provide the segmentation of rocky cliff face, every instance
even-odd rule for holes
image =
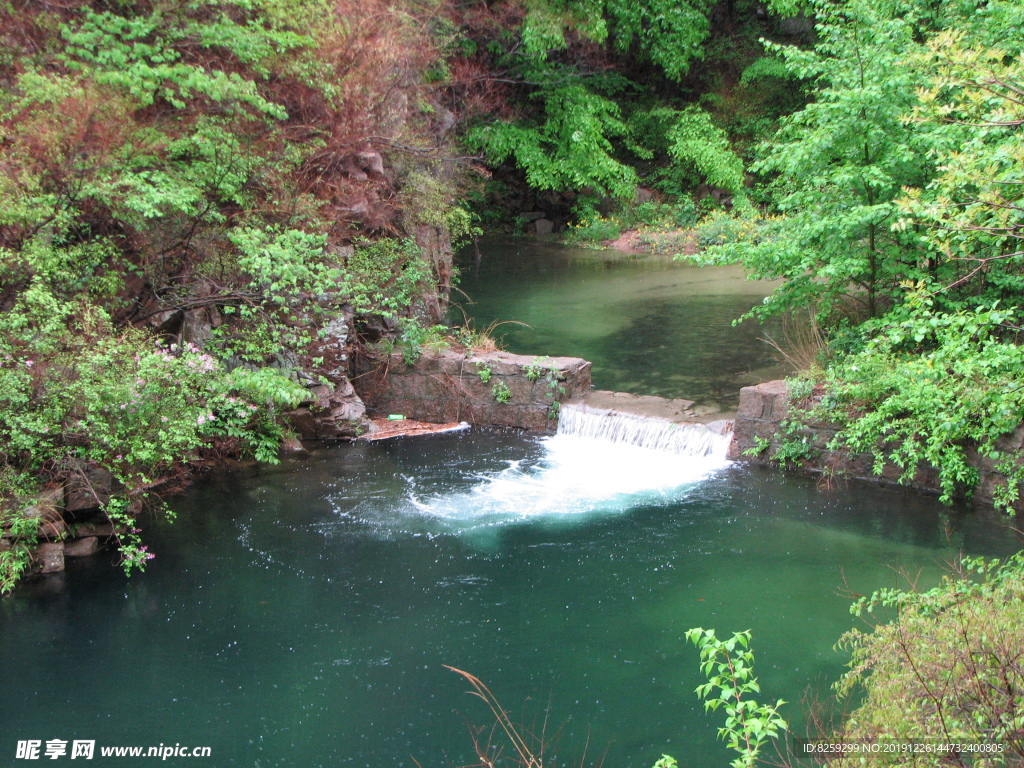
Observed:
[[[310,400],[301,407],[286,414],[292,426],[300,438],[318,440],[330,440],[354,438],[367,430],[366,408],[349,380],[343,377],[333,388],[323,385],[316,385],[310,389]]]

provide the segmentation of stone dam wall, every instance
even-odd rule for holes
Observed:
[[[781,424],[791,417],[792,410],[786,382],[779,380],[742,388],[728,458],[771,465],[781,446],[788,441],[806,439],[811,455],[800,462],[800,468],[811,473],[827,474],[885,484],[897,484],[917,490],[937,494],[941,492],[938,473],[934,468],[923,464],[917,468],[910,482],[898,483],[904,471],[892,463],[885,464],[880,475],[873,473],[874,457],[870,454],[828,448],[839,429],[836,424],[817,421],[804,421],[802,427],[791,434],[785,433]],[[972,501],[982,506],[993,506],[993,492],[1006,482],[1006,476],[996,471],[995,462],[968,447],[968,463],[979,471],[980,480],[973,492]],[[1011,434],[1004,436],[997,444],[1001,449],[1018,455],[1024,461],[1024,424]],[[766,442],[768,447],[755,455],[748,455]],[[1015,505],[1017,512],[1024,511],[1024,500]]]
[[[335,422],[356,428],[366,423],[362,406],[377,415],[399,414],[418,421],[439,423],[464,422],[482,426],[519,428],[538,432],[554,430],[562,403],[597,414],[622,414],[678,424],[700,425],[721,436],[733,431],[728,453],[730,459],[775,465],[780,447],[792,440],[807,441],[811,455],[799,461],[799,470],[881,483],[898,483],[902,470],[886,463],[880,476],[873,473],[874,456],[828,448],[839,427],[825,422],[804,421],[799,429],[789,434],[782,426],[794,414],[785,381],[772,381],[741,389],[737,414],[703,413],[690,401],[646,397],[624,393],[591,391],[590,363],[579,358],[522,356],[503,352],[470,353],[451,350],[427,350],[414,363],[407,363],[400,353],[364,361],[338,403],[325,402],[322,407],[310,406],[308,437],[333,439],[353,437],[333,430]],[[113,481],[108,471],[84,463],[64,483],[41,494],[26,516],[39,518],[40,543],[34,555],[34,571],[49,573],[63,571],[66,558],[92,555],[113,542],[116,531],[99,509],[111,494]],[[968,456],[981,478],[972,498],[983,506],[992,506],[993,491],[1006,482],[991,460],[969,449]],[[906,487],[935,494],[940,491],[937,470],[922,465]],[[1024,456],[1024,424],[1001,440],[1000,448]],[[0,552],[11,547],[12,532],[0,529]],[[337,410],[357,404],[352,413]],[[1017,504],[1018,511],[1024,511],[1024,502]]]
[[[407,363],[400,353],[364,362],[351,381],[368,410],[382,415],[397,414],[420,421],[443,423],[464,421],[474,425],[519,428],[535,431],[552,431],[556,425],[558,407],[562,402],[586,394],[591,388],[590,363],[580,358],[527,356],[498,351],[478,353],[427,349],[414,363]]]

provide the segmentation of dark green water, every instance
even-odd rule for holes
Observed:
[[[950,514],[928,499],[858,485],[824,492],[802,479],[732,467],[682,470],[674,487],[635,480],[645,459],[626,453],[597,468],[606,489],[583,502],[567,497],[586,451],[515,435],[464,433],[396,443],[339,447],[276,468],[213,474],[176,501],[178,523],[156,527],[150,543],[158,555],[146,573],[127,580],[100,561],[74,563],[62,589],[44,581],[0,603],[0,657],[3,661],[0,764],[12,764],[16,739],[95,739],[100,745],[177,743],[212,746],[213,759],[180,763],[243,766],[459,766],[473,763],[467,724],[487,725],[487,712],[445,664],[471,671],[486,681],[516,717],[563,731],[560,748],[566,764],[576,764],[589,738],[589,756],[609,767],[644,768],[666,751],[696,768],[725,765],[727,754],[715,739],[716,717],[704,714],[694,695],[697,653],[681,640],[688,626],[752,630],[764,696],[797,701],[805,688],[835,678],[842,660],[830,647],[851,622],[843,587],[862,593],[899,582],[891,567],[907,568],[929,583],[952,548],[997,555],[1013,548],[1013,536],[969,515]],[[633,476],[630,494],[610,490]],[[787,714],[799,721],[799,707],[790,704]]]
[[[667,257],[629,257],[617,252],[565,247],[556,244],[521,239],[482,243],[480,264],[473,265],[470,252],[465,253],[460,285],[469,298],[454,296],[460,307],[452,315],[459,321],[464,311],[479,329],[493,322],[518,321],[495,328],[508,350],[522,354],[579,356],[591,361],[594,388],[671,397],[682,397],[735,409],[740,386],[780,377],[783,371],[772,348],[762,340],[766,329],[750,320],[735,328],[731,323],[765,298],[772,286],[745,280],[740,270],[730,267],[702,268],[676,263]]]
[[[71,562],[67,575],[33,582],[0,603],[0,765],[13,765],[17,740],[86,739],[105,746],[210,745],[210,759],[168,759],[167,765],[451,768],[475,763],[469,727],[489,725],[488,712],[446,664],[466,670],[485,680],[516,719],[558,738],[559,765],[647,768],[665,751],[690,768],[722,767],[729,755],[715,737],[721,716],[705,713],[696,698],[697,652],[682,642],[686,628],[751,629],[764,698],[787,698],[786,715],[801,733],[800,697],[809,686],[821,690],[840,673],[843,659],[831,646],[853,623],[843,591],[861,593],[901,582],[894,569],[907,569],[926,587],[940,576],[940,562],[958,550],[996,556],[1016,550],[1016,539],[1003,525],[943,508],[932,499],[854,484],[824,491],[805,479],[708,460],[687,460],[559,436],[551,440],[477,431],[380,444],[344,445],[282,465],[211,474],[173,502],[179,521],[147,526],[147,542],[157,556],[145,573],[126,580],[104,557]],[[598,330],[597,297],[649,290],[655,297],[670,265],[598,264],[537,278],[537,298],[521,282],[519,304],[560,308],[553,287],[563,278],[584,293],[604,275],[614,287],[593,285],[585,322],[566,308],[567,338],[546,337],[554,352],[588,354],[570,344],[631,338],[647,303],[611,314]],[[740,305],[703,297],[681,334],[714,340],[721,353],[737,347],[725,319]],[[629,377],[650,381],[663,360],[637,344]],[[705,352],[688,370],[727,368],[735,363]],[[153,760],[100,759],[94,765],[146,765]]]

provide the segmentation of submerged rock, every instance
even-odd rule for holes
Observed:
[[[296,453],[303,452],[305,449],[301,441],[296,437],[286,437],[282,439],[279,449],[281,453]]]

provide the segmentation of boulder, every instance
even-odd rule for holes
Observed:
[[[64,490],[60,487],[53,487],[46,489],[39,493],[37,500],[37,505],[57,509],[62,508],[64,503]]]
[[[300,440],[297,437],[291,436],[289,437],[285,437],[281,440],[280,449],[279,447],[280,452],[285,454],[290,453],[297,453],[302,452],[305,450]]]
[[[105,469],[94,464],[81,464],[78,471],[72,473],[68,478],[65,488],[65,509],[69,512],[98,508],[105,504],[110,498],[113,480],[111,473]]]
[[[45,490],[39,494],[34,503],[23,512],[24,517],[38,520],[38,528],[39,534],[43,539],[57,540],[64,534],[66,527],[61,509],[63,505],[63,490],[59,487]]]
[[[105,539],[114,537],[114,527],[108,520],[98,520],[89,522],[79,523],[73,527],[73,534],[79,537],[97,537]]]
[[[741,387],[738,414],[738,418],[758,420],[780,421],[788,414],[788,388],[785,380],[776,380],[748,387]]]
[[[64,542],[52,542],[42,544],[36,549],[35,556],[35,560],[39,568],[41,573],[53,573],[63,571],[65,566],[64,560],[65,546]]]
[[[182,311],[175,309],[167,309],[169,310],[160,311],[150,315],[145,319],[145,323],[158,335],[169,334],[176,334],[179,332],[183,317]]]
[[[26,509],[25,517],[38,519],[39,523],[38,531],[41,538],[51,540],[56,540],[62,537],[65,532],[67,527],[60,511],[52,507],[37,507]]]
[[[734,423],[733,420],[722,419],[710,422],[705,425],[707,429],[717,434],[725,436],[732,432]]]
[[[372,151],[363,151],[357,153],[355,157],[356,163],[364,170],[370,174],[380,177],[384,177],[384,166],[382,157],[378,152]]]
[[[346,176],[355,181],[366,181],[370,178],[367,173],[360,169],[353,158],[349,158],[341,163],[341,170]]]
[[[65,543],[63,557],[83,557],[95,554],[99,548],[99,541],[97,537],[93,536],[89,536],[71,541]]]
[[[200,349],[212,336],[212,330],[222,324],[222,318],[215,307],[202,307],[185,311],[182,320],[180,338],[183,343],[189,343]]]
[[[544,218],[540,218],[534,224],[534,228],[537,235],[545,235],[553,233],[554,224],[550,219]]]
[[[310,389],[311,402],[307,405],[289,412],[288,417],[293,428],[302,438],[324,440],[354,438],[366,430],[366,408],[346,377],[333,389],[320,385]]]
[[[457,117],[453,112],[443,107],[437,107],[435,114],[435,121],[438,127],[438,132],[442,134],[446,133],[452,129],[457,123]]]
[[[635,195],[635,202],[638,204],[644,204],[653,201],[655,197],[655,193],[653,190],[641,187],[637,187]]]
[[[807,35],[814,31],[814,20],[806,16],[795,16],[779,20],[779,30],[782,34],[795,36],[800,35]]]

